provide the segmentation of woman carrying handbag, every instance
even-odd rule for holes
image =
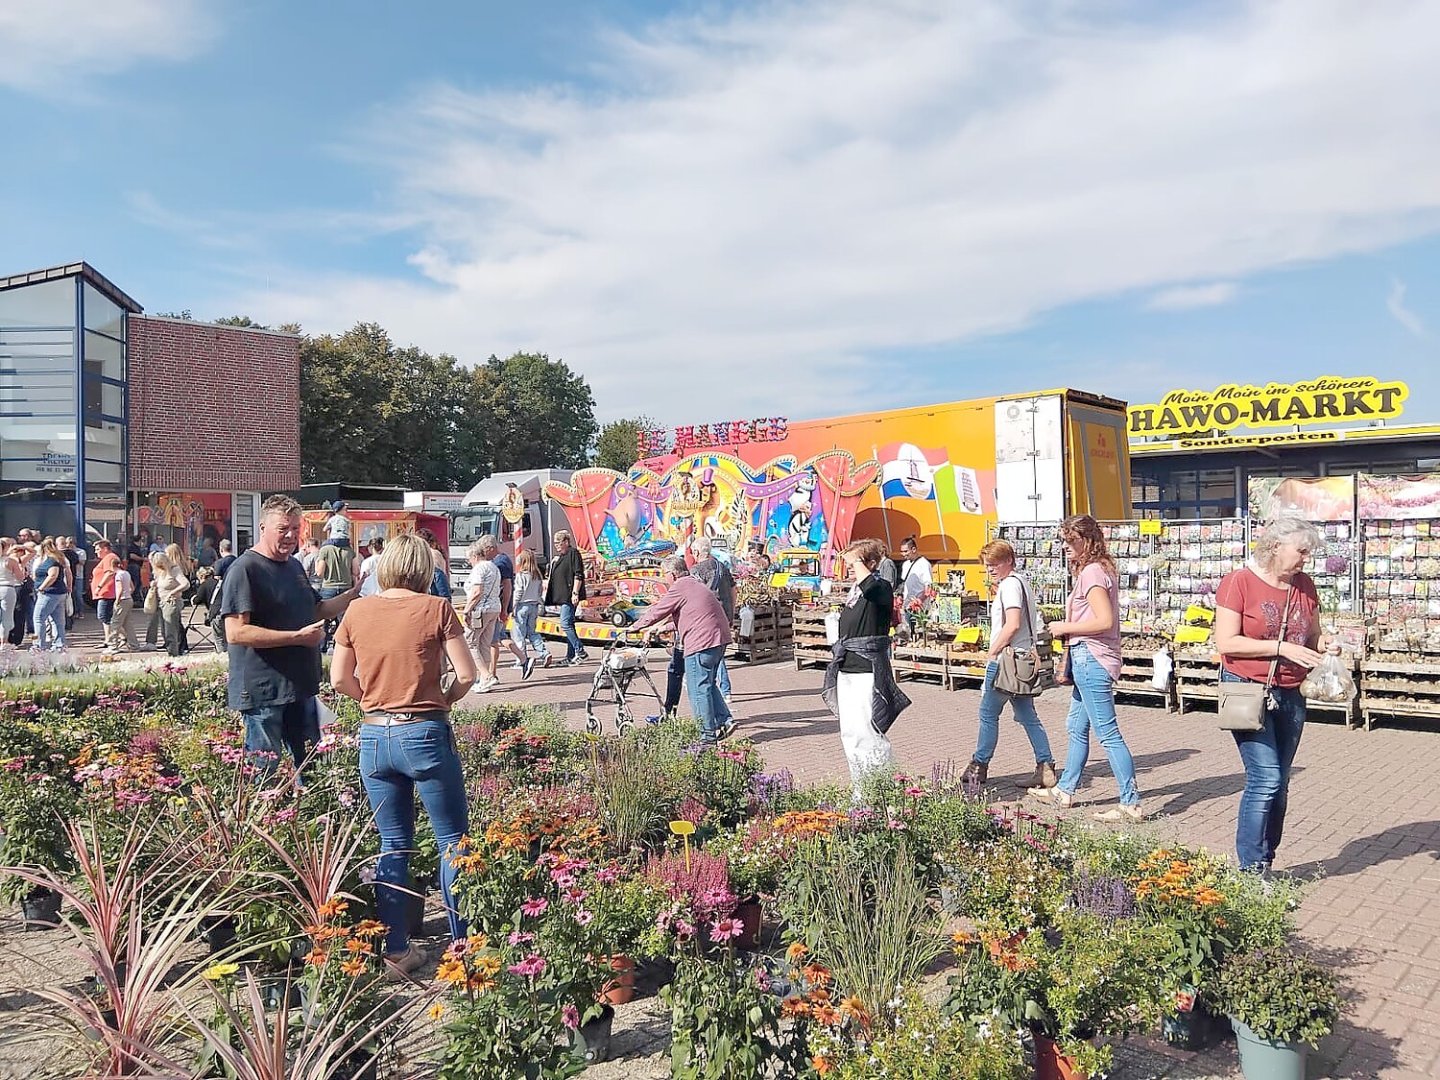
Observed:
[[[1321,548],[1321,538],[1313,525],[1296,518],[1278,518],[1262,530],[1254,542],[1253,562],[1225,576],[1217,590],[1214,644],[1221,657],[1221,725],[1232,732],[1246,771],[1246,783],[1239,804],[1235,849],[1241,869],[1269,873],[1282,836],[1291,770],[1305,724],[1305,700],[1299,688],[1307,672],[1321,662],[1318,594],[1313,581],[1302,569],[1310,555]]]

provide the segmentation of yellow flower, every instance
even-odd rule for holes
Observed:
[[[445,1007],[443,1003],[437,1001],[428,1008],[426,1015],[432,1021],[437,1021],[441,1019],[445,1012]]]
[[[215,982],[233,975],[239,971],[239,963],[221,963],[212,966],[204,971],[201,976],[208,981]]]

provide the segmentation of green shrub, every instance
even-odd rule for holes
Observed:
[[[1332,1030],[1340,1012],[1341,1002],[1337,981],[1330,970],[1288,947],[1279,946],[1235,954],[1222,965],[1219,976],[1218,995],[1220,1008],[1263,1038],[1283,1042],[1315,1044]]]

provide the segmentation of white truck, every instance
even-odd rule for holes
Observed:
[[[495,473],[481,481],[461,497],[459,505],[448,511],[450,522],[449,551],[452,588],[462,590],[467,581],[470,568],[467,553],[470,544],[483,534],[494,534],[500,542],[502,551],[515,557],[517,536],[523,532],[522,542],[544,566],[551,556],[554,532],[570,528],[564,506],[545,497],[543,487],[547,481],[569,482],[574,471],[566,469],[540,469]],[[506,517],[507,506],[522,516],[514,523]]]

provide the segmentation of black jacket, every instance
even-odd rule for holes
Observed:
[[[899,714],[912,703],[896,682],[890,662],[890,640],[888,636],[843,638],[832,646],[832,659],[827,667],[821,696],[830,711],[838,717],[838,681],[842,664],[848,654],[856,654],[870,662],[875,677],[872,695],[872,727],[882,735],[887,732]]]
[[[578,550],[573,545],[566,554],[558,556],[553,560],[546,586],[545,604],[555,606],[571,604],[575,583],[579,583],[579,597],[582,601],[586,597],[583,560]]]

